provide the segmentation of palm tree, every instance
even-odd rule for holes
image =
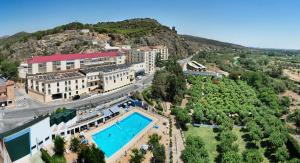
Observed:
[[[133,154],[131,156],[130,163],[141,163],[145,158],[143,153],[138,150],[139,149],[134,148],[133,150],[132,148],[132,152]]]

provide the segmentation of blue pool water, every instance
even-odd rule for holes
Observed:
[[[151,123],[152,120],[139,113],[135,112],[118,122],[117,122],[111,126],[93,135],[92,137],[94,141],[97,145],[105,154],[106,158],[108,158],[111,156],[125,145],[140,132],[147,126]]]

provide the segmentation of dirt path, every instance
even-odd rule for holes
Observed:
[[[181,154],[184,149],[184,144],[180,129],[178,128],[177,128],[174,116],[172,116],[172,140],[173,144],[172,148],[173,154],[173,162],[176,163],[181,163],[183,162],[180,157],[181,157]]]

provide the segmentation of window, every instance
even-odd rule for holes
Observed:
[[[53,64],[53,70],[56,71],[60,71],[61,69],[61,62],[59,61],[55,61],[51,63]]]
[[[67,91],[67,87],[65,87],[65,91]]]
[[[49,138],[49,136],[45,138],[45,140],[46,142]]]
[[[41,141],[37,144],[40,145],[44,142],[42,141]]]
[[[77,96],[78,95],[78,91],[76,91]]]
[[[75,83],[78,83],[78,80],[75,80]]]
[[[78,89],[78,85],[76,85],[76,89]]]
[[[38,66],[39,71],[38,69],[39,73],[43,73],[46,72],[46,63],[39,63]]]
[[[65,85],[67,85],[67,81],[65,81]]]
[[[60,92],[59,88],[57,88],[57,92]]]
[[[59,82],[57,82],[57,86],[59,86]]]
[[[31,151],[32,150],[36,148],[36,145],[35,145],[31,147]]]
[[[73,61],[68,61],[66,62],[67,68],[68,69],[74,69],[75,65],[75,62]]]
[[[71,84],[71,81],[68,81],[68,84]]]

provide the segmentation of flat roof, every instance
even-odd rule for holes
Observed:
[[[34,56],[26,61],[28,62],[26,63],[30,64],[37,63],[41,63],[57,61],[73,60],[78,59],[92,58],[105,57],[115,57],[119,55],[119,53],[117,52],[98,52],[96,53],[85,53],[79,54],[81,53],[71,54],[55,54],[47,56]]]
[[[51,73],[37,74],[28,76],[28,79],[33,79],[41,81],[49,82],[53,81],[57,81],[66,80],[75,79],[79,78],[84,77],[84,74],[83,74],[78,71],[66,71],[68,72]]]
[[[22,122],[24,123],[18,126],[9,126],[12,127],[6,130],[2,131],[2,133],[0,133],[0,139],[2,139],[13,134],[18,132],[29,127],[30,127],[35,124],[47,118],[48,117],[50,116],[49,115],[45,115],[41,116],[38,116],[38,117],[26,122]]]
[[[118,70],[129,68],[132,64],[121,64],[123,65],[118,65],[104,66],[88,67],[81,69],[80,71],[86,74],[88,73],[97,72],[112,72]]]

